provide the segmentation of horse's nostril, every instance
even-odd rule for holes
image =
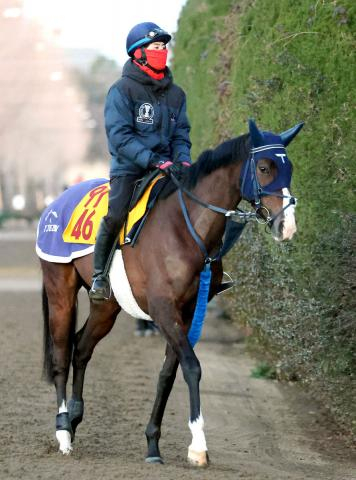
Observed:
[[[283,234],[284,224],[284,220],[281,220],[278,226],[278,232],[280,235],[281,237]]]

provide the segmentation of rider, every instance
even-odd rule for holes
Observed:
[[[95,245],[93,283],[88,296],[95,301],[107,300],[110,295],[110,286],[108,275],[111,260],[119,231],[124,222],[136,181],[151,169],[158,168],[167,173],[173,172],[177,174],[183,169],[191,164],[190,152],[191,144],[189,135],[190,127],[186,112],[185,92],[173,83],[172,74],[166,65],[167,57],[166,45],[171,39],[170,35],[154,23],[144,22],[133,27],[127,37],[126,46],[127,52],[130,57],[123,67],[122,78],[112,85],[107,95],[105,109],[105,124],[111,158],[109,205],[108,212],[101,222]]]

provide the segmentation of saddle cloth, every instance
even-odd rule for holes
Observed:
[[[82,182],[67,189],[45,209],[40,218],[37,231],[36,251],[38,256],[44,260],[61,263],[69,263],[75,258],[87,255],[93,252],[97,233],[101,219],[108,211],[108,193],[110,188],[108,180],[102,178]],[[154,178],[138,202],[130,211],[126,223],[120,233],[120,245],[125,244],[125,232],[130,232],[144,215],[154,186],[162,176]]]

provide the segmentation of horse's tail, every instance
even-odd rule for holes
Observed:
[[[49,382],[49,383],[53,384],[54,380],[53,349],[53,343],[52,338],[50,334],[49,319],[49,307],[48,298],[44,284],[42,286],[42,310],[44,323],[43,338],[43,378]],[[68,341],[68,350],[69,358],[72,358],[76,327],[77,315],[77,302],[72,313],[71,325],[70,330]]]
[[[48,299],[46,291],[44,284],[42,286],[42,311],[44,323],[43,338],[43,378],[47,380],[49,383],[53,383],[53,375],[52,352],[53,347],[49,327],[49,310]]]

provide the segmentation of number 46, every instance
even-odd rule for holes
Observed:
[[[96,209],[92,210],[90,214],[87,217],[88,209],[85,209],[79,218],[74,227],[70,235],[78,240],[82,236],[85,240],[89,240],[92,234],[93,230],[93,223],[91,219],[96,212]]]

